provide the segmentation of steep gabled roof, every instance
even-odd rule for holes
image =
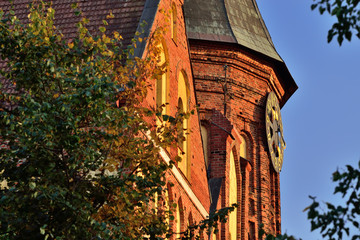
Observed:
[[[103,25],[103,20],[107,20],[109,25],[107,26],[108,32],[117,31],[123,38],[123,45],[126,46],[131,44],[131,40],[135,37],[135,31],[143,31],[143,34],[149,34],[149,30],[152,24],[152,21],[155,16],[154,11],[151,19],[149,11],[154,8],[154,3],[159,1],[157,0],[84,0],[80,1],[70,0],[56,0],[52,2],[52,6],[55,10],[55,17],[54,24],[64,35],[66,39],[70,39],[76,36],[77,32],[76,24],[84,17],[88,18],[90,21],[87,26],[91,33],[96,34],[100,33],[97,29]],[[24,23],[28,22],[29,7],[27,6],[33,1],[29,0],[17,0],[12,4],[5,0],[0,2],[0,7],[6,14],[11,9],[13,9],[17,17]],[[0,77],[0,81],[2,84],[2,90],[9,93],[15,91],[15,87],[11,83]],[[74,11],[71,7],[71,3],[79,2],[78,9],[82,11],[82,16],[75,16]],[[143,20],[147,21],[151,21],[151,23],[145,26],[145,29],[141,29],[140,24]],[[111,10],[115,18],[111,19],[106,19],[106,17],[110,12]],[[0,68],[5,68],[5,62],[0,59]],[[142,54],[143,49],[140,53],[138,50],[138,56]],[[146,12],[145,17],[142,15]]]
[[[145,4],[146,0],[85,0],[81,1],[67,0],[57,0],[52,2],[52,6],[55,10],[55,24],[67,38],[71,38],[75,36],[77,29],[75,24],[80,21],[82,16],[89,18],[90,22],[87,26],[91,32],[97,31],[100,26],[102,26],[102,20],[106,20],[109,24],[106,28],[110,31],[118,31],[124,39],[124,45],[129,44],[134,35],[139,23]],[[20,20],[26,21],[29,12],[27,6],[33,1],[29,0],[16,0],[13,5],[15,13]],[[82,15],[80,16],[75,16],[74,11],[71,7],[71,3],[79,2],[78,9],[82,11]],[[11,4],[7,1],[1,1],[0,8],[6,12],[11,8]],[[106,17],[111,10],[115,18],[111,19],[106,19]]]

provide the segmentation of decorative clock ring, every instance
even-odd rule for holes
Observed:
[[[283,135],[283,127],[282,123],[279,103],[277,98],[274,92],[270,92],[267,98],[265,115],[267,140],[268,144],[269,152],[271,158],[272,164],[276,172],[280,172],[282,167],[284,150],[286,146]]]

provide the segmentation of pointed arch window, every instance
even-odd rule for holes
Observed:
[[[200,130],[203,144],[204,154],[205,164],[206,168],[208,167],[209,163],[208,164],[209,154],[209,132],[207,128],[204,124],[204,122],[202,122],[200,128],[201,126]]]
[[[179,141],[179,148],[178,153],[181,158],[181,161],[178,166],[184,175],[189,178],[190,174],[190,153],[189,136],[188,131],[189,133],[189,120],[183,118],[182,127],[178,133],[184,137]],[[189,87],[188,80],[185,72],[181,71],[179,75],[178,82],[178,109],[179,113],[187,113],[189,110],[189,100],[190,102]]]
[[[181,198],[180,198],[177,204],[176,209],[176,239],[180,239],[181,238],[181,234],[183,230],[184,226],[184,218],[183,207],[182,203]]]
[[[251,148],[248,143],[244,137],[245,136],[240,136],[240,142],[241,140],[240,149],[240,157],[245,159],[252,163],[251,158],[251,157],[248,153],[248,149]],[[254,170],[253,167],[249,174],[249,191],[253,193],[255,189],[254,184]]]
[[[240,149],[240,157],[241,157],[245,159],[247,159],[247,143],[244,137],[242,136],[240,136],[240,142],[241,140]]]
[[[164,106],[167,102],[168,89],[168,85],[167,68],[166,70],[167,64],[166,49],[164,44],[160,43],[158,47],[160,52],[158,64],[162,69],[163,71],[162,75],[156,81],[156,106],[159,107],[163,105]],[[164,107],[163,108],[162,114],[166,114],[166,107]]]
[[[235,160],[234,153],[232,150],[230,153],[230,158],[229,177],[229,181],[230,185],[229,188],[229,204],[237,203],[238,201],[238,189]],[[229,226],[230,240],[234,240],[237,239],[237,209],[234,210],[234,211],[230,213],[229,218]]]

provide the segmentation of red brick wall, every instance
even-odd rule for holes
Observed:
[[[199,118],[196,109],[196,103],[194,87],[190,62],[190,58],[187,39],[185,32],[185,26],[182,8],[183,0],[175,0],[171,1],[160,1],[159,9],[152,28],[153,32],[158,26],[169,26],[169,17],[171,13],[171,5],[175,4],[177,12],[177,24],[176,41],[172,40],[170,30],[163,35],[163,42],[168,62],[167,72],[169,80],[169,90],[167,98],[169,104],[167,109],[169,115],[173,115],[177,112],[178,96],[178,78],[181,71],[185,72],[188,78],[190,91],[190,109],[195,110],[195,114],[190,117],[189,123],[190,133],[189,137],[190,153],[190,173],[188,177],[183,176],[205,209],[208,211],[210,207],[210,198],[204,157],[200,129]],[[203,218],[192,200],[185,191],[171,172],[169,172],[167,180],[173,184],[171,191],[171,200],[176,203],[181,199],[182,205],[182,212],[186,223],[190,217],[193,221],[199,223]],[[155,106],[155,88],[149,90],[148,100],[149,104]],[[174,146],[166,152],[172,160],[178,152],[177,146]],[[176,229],[176,225],[174,221],[172,224],[174,232]]]
[[[228,130],[232,129],[242,135],[247,141],[247,154],[251,164],[247,167],[245,162],[241,162],[241,173],[242,183],[238,189],[241,194],[241,218],[239,239],[250,239],[254,232],[250,232],[250,225],[255,225],[255,235],[256,237],[260,223],[265,224],[265,229],[272,233],[280,233],[281,229],[280,204],[279,175],[273,170],[268,152],[265,130],[265,105],[267,94],[271,91],[275,91],[280,101],[285,93],[274,71],[274,67],[262,57],[237,46],[229,44],[210,42],[190,40],[190,51],[197,98],[202,114],[201,119],[218,119],[219,117],[214,113],[214,109],[221,113],[224,120],[224,92],[225,72],[224,65],[227,65],[226,73],[227,87],[229,94],[226,98],[226,117],[228,121],[222,120],[222,127]],[[230,152],[229,143],[224,140],[226,133],[218,128],[211,126],[210,163],[211,168],[210,177],[220,177],[228,178],[228,168],[229,154],[224,154]],[[228,204],[226,199],[228,195],[226,189],[228,185],[225,179],[224,191],[221,196],[224,204]],[[226,239],[227,231],[224,224],[221,239]]]

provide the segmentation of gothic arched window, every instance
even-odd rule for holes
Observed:
[[[178,133],[184,137],[179,141],[179,156],[181,157],[181,161],[178,165],[183,174],[187,177],[189,177],[190,161],[190,153],[189,136],[188,131],[189,133],[189,120],[184,117],[182,124],[182,128]],[[178,82],[178,109],[179,113],[186,114],[189,110],[189,103],[190,99],[189,90],[189,86],[187,78],[185,72],[181,71],[179,75]]]
[[[230,185],[229,188],[229,204],[237,203],[238,201],[237,194],[238,196],[238,189],[237,178],[235,160],[234,153],[232,150],[230,153],[230,158],[229,177],[229,181]],[[234,211],[230,213],[229,218],[229,226],[230,240],[234,240],[237,239],[237,209],[234,210]]]
[[[166,50],[163,43],[158,46],[160,51],[158,66],[162,68],[163,72],[160,78],[157,79],[156,84],[156,106],[159,107],[166,104],[167,100],[168,89],[167,72],[166,67],[167,63]],[[162,113],[166,115],[166,107],[163,107],[163,109]]]

